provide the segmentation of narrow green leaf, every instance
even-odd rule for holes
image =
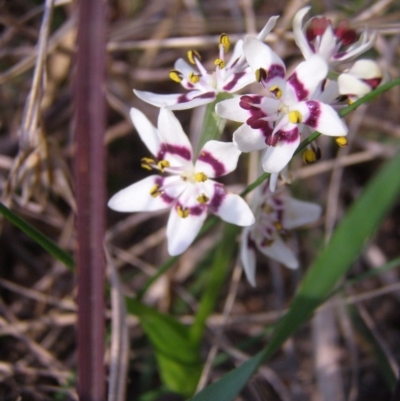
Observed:
[[[75,269],[74,268],[74,261],[70,254],[63,250],[58,245],[43,234],[38,230],[24,220],[9,209],[2,203],[0,201],[0,213],[9,221],[20,229],[43,248],[51,255],[61,262],[71,270]]]
[[[399,195],[400,189],[400,154],[388,162],[370,182],[335,231],[330,242],[311,267],[302,281],[287,313],[278,324],[267,347],[254,357],[193,397],[192,401],[207,401],[211,399],[218,399],[218,401],[231,401],[240,391],[256,370],[260,363],[272,355],[301,325],[307,321],[318,306],[323,303],[329,293],[343,274],[349,269],[369,238]]]
[[[127,309],[129,313],[133,314],[139,317],[142,326],[149,338],[153,346],[158,364],[161,378],[164,383],[170,390],[185,396],[191,396],[195,390],[202,370],[202,366],[200,357],[199,346],[193,342],[189,334],[189,329],[169,315],[165,315],[150,307],[145,305],[134,299],[130,298],[126,298]]]

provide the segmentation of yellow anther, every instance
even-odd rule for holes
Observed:
[[[201,194],[200,196],[196,198],[199,203],[204,204],[208,202],[209,200],[209,196],[208,198],[205,194]]]
[[[195,173],[194,177],[195,177],[196,182],[204,182],[206,181],[208,177],[202,172],[198,172],[200,173]]]
[[[177,212],[179,217],[184,218],[185,218],[189,216],[190,210],[187,208],[183,208],[182,206],[178,205],[177,208]]]
[[[159,184],[158,186],[157,184],[153,186],[150,190],[150,195],[154,198],[161,195],[161,193],[163,192],[159,191]]]
[[[215,58],[214,65],[215,65],[219,67],[221,69],[223,69],[225,66],[225,64],[224,60],[223,60],[219,58],[217,58],[216,60]]]
[[[298,111],[291,111],[288,113],[289,121],[294,124],[301,123],[302,121],[302,116],[300,112]]]
[[[270,246],[272,245],[274,241],[271,239],[265,239],[264,241],[263,239],[262,246]]]
[[[347,103],[350,105],[354,103],[356,101],[350,98],[348,98]]]
[[[200,79],[200,75],[196,74],[193,72],[190,73],[188,78],[190,82],[194,84],[198,83]]]
[[[314,150],[312,149],[306,149],[303,153],[302,157],[304,164],[310,164],[315,162],[318,160],[318,156]]]
[[[264,203],[262,207],[263,212],[268,213],[266,214],[271,214],[274,210],[274,209],[270,204],[266,203]]]
[[[340,137],[335,138],[335,140],[338,146],[343,147],[347,146],[348,142],[346,138],[342,136]]]
[[[273,95],[275,95],[277,99],[280,99],[282,97],[282,93],[283,94],[281,89],[277,86],[273,86],[268,90],[273,93],[275,94]]]
[[[282,231],[283,229],[283,228],[282,224],[278,221],[274,222],[274,224],[275,228],[279,231]]]
[[[268,74],[266,70],[262,68],[260,68],[255,71],[256,82],[260,82],[267,79]]]
[[[196,64],[196,59],[201,60],[201,56],[200,55],[197,51],[193,50],[189,50],[187,53],[187,55],[188,59],[191,64]]]
[[[223,32],[220,36],[220,44],[222,44],[224,48],[224,52],[227,53],[229,51],[230,45],[230,40],[228,35],[224,33]]]
[[[182,80],[183,79],[182,74],[180,71],[176,70],[171,70],[169,74],[170,79],[174,81],[175,82],[180,83]]]
[[[164,169],[170,167],[170,162],[166,160],[162,160],[157,163],[157,165],[158,167],[161,172],[164,172]]]
[[[146,157],[141,159],[141,167],[147,170],[152,170],[152,164],[155,164],[155,160],[151,158],[146,158]]]

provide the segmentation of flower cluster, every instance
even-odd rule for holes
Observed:
[[[285,63],[264,41],[276,24],[278,17],[272,17],[256,37],[247,36],[237,42],[229,59],[230,40],[227,34],[220,34],[219,52],[214,61],[214,70],[209,72],[201,60],[200,54],[192,49],[187,54],[188,62],[181,58],[177,60],[169,76],[173,81],[182,85],[186,92],[175,94],[159,94],[135,90],[135,94],[144,101],[160,108],[157,129],[138,109],[131,109],[132,122],[151,155],[142,159],[142,168],[158,172],[120,191],[109,200],[109,207],[120,212],[150,211],[171,209],[167,227],[168,250],[171,255],[177,255],[185,251],[193,242],[209,212],[228,222],[244,227],[241,243],[241,258],[248,280],[255,286],[256,249],[292,269],[299,265],[295,255],[285,243],[291,229],[316,221],[322,212],[320,206],[290,198],[280,189],[276,190],[278,174],[288,165],[302,140],[314,131],[330,136],[338,137],[338,144],[345,144],[348,128],[336,111],[346,102],[353,102],[381,84],[386,78],[376,62],[369,60],[358,60],[350,67],[342,64],[352,61],[373,46],[377,34],[366,29],[359,35],[345,20],[335,27],[330,20],[322,16],[317,16],[304,23],[304,17],[310,11],[308,6],[298,11],[293,20],[293,30],[295,41],[304,58],[292,72],[288,73]],[[207,141],[196,158],[190,142],[172,111],[199,107],[214,102],[222,92],[231,94],[229,99],[216,103],[215,111],[220,117],[241,123],[234,133],[231,142]],[[235,170],[240,153],[262,151],[262,169],[271,174],[270,182],[257,189],[251,209],[244,199],[237,194],[230,193],[223,184],[214,180]],[[319,156],[312,143],[303,155],[304,162],[314,162]],[[251,83],[258,84],[259,90],[255,93],[233,95]]]

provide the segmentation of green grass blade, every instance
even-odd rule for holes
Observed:
[[[0,213],[9,221],[20,229],[43,248],[51,255],[61,262],[71,270],[75,269],[74,268],[74,261],[71,255],[61,248],[54,242],[47,237],[38,230],[24,220],[13,212],[0,202]]]
[[[335,231],[330,242],[311,267],[304,278],[295,296],[287,313],[278,324],[267,347],[254,357],[193,397],[192,401],[207,401],[213,399],[220,401],[231,401],[241,390],[253,374],[261,362],[272,355],[299,327],[309,319],[318,306],[322,304],[341,276],[349,269],[369,238],[399,195],[400,189],[400,154],[388,162],[370,182],[361,195],[351,208]]]

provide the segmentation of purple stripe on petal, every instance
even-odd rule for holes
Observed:
[[[178,97],[177,102],[178,104],[183,103],[185,103],[191,100],[187,97],[187,94],[182,94]]]
[[[202,206],[198,205],[200,206],[194,206],[189,208],[190,212],[189,213],[194,216],[199,216],[205,212],[206,206]]]
[[[215,159],[213,155],[210,153],[206,151],[202,151],[197,159],[205,163],[207,163],[213,168],[216,177],[223,175],[226,171],[224,164],[219,161],[219,160]]]
[[[268,146],[276,146],[278,142],[282,142],[289,143],[294,142],[298,139],[299,135],[299,131],[297,127],[297,126],[292,129],[287,131],[281,130],[277,131],[274,135],[267,137],[266,141],[265,141]]]
[[[318,120],[320,116],[321,112],[319,102],[311,100],[305,102],[309,110],[310,115],[309,116],[306,121],[303,121],[303,123],[313,128],[316,128],[318,124]]]
[[[247,238],[247,247],[251,250],[255,251],[257,248],[256,242],[254,240],[251,235],[250,233]]]
[[[155,183],[157,185],[158,185],[161,191],[161,195],[160,196],[163,201],[168,204],[171,204],[175,199],[170,196],[164,191],[162,189],[163,183],[165,178],[160,176],[156,178]]]
[[[268,70],[267,71],[267,77],[263,82],[267,83],[276,77],[283,78],[285,77],[285,71],[284,67],[278,64],[272,64]]]
[[[305,99],[309,94],[308,90],[304,87],[303,83],[298,79],[296,72],[293,72],[291,76],[289,78],[287,82],[289,83],[294,90],[299,101]]]
[[[161,144],[161,148],[159,151],[157,155],[157,159],[159,160],[163,160],[164,159],[166,154],[168,153],[173,155],[177,155],[188,161],[192,159],[192,155],[190,149],[184,146],[173,145],[171,144],[163,143]]]
[[[238,72],[240,73],[234,73],[231,81],[227,83],[227,84],[223,86],[223,90],[225,91],[229,91],[233,89],[236,85],[240,78],[244,76],[247,73],[243,72]]]
[[[244,109],[247,110],[259,110],[259,108],[253,105],[257,104],[261,104],[261,102],[263,98],[263,96],[256,95],[252,96],[246,95],[245,96],[241,96],[240,99],[239,106]]]
[[[195,96],[194,99],[212,99],[216,97],[216,93],[214,92],[207,92],[205,93],[204,93],[198,96]]]
[[[212,198],[208,204],[209,207],[212,212],[216,213],[220,207],[226,195],[226,193],[223,185],[219,184],[215,184],[214,187],[214,193]]]

